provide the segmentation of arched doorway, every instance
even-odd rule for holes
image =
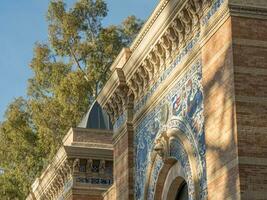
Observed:
[[[169,190],[167,194],[167,200],[187,200],[189,199],[188,190],[188,186],[184,178],[180,177],[176,177],[172,182],[170,185]]]
[[[188,124],[187,121],[179,118],[172,118],[168,123],[167,128],[163,129],[157,136],[154,143],[154,150],[151,154],[151,161],[147,171],[147,181],[145,187],[145,199],[162,200],[178,200],[193,199],[202,200],[206,199],[205,189],[204,191],[205,183],[205,177],[202,177],[202,166],[200,154],[193,137],[193,133]]]
[[[184,181],[181,185],[177,192],[175,200],[188,200],[188,186],[186,182]]]

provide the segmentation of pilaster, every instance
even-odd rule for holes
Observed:
[[[235,92],[236,115],[239,170],[240,176],[240,191],[242,200],[253,199],[265,199],[267,196],[267,138],[266,134],[267,126],[267,85],[266,81],[267,75],[267,1],[255,0],[249,0],[245,1],[237,0],[229,0],[229,6],[231,10],[233,45],[233,64]]]

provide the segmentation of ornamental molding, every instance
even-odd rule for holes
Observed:
[[[267,19],[267,2],[263,5],[259,6],[259,3],[258,5],[256,1],[255,3],[256,5],[251,4],[247,5],[245,5],[241,3],[237,2],[239,3],[233,1],[232,3],[231,0],[229,4],[229,8],[230,10],[231,16],[236,16],[252,18]]]
[[[165,28],[161,35],[149,50],[146,55],[138,59],[142,59],[141,64],[131,65],[131,76],[124,67],[126,64],[130,70],[129,64],[131,57],[123,63],[116,60],[116,63],[121,63],[119,68],[112,67],[113,72],[108,82],[97,98],[98,103],[106,110],[110,117],[113,124],[122,114],[133,102],[139,99],[151,86],[158,79],[160,74],[166,69],[168,65],[174,58],[199,31],[201,24],[201,17],[206,9],[211,6],[212,0],[191,0],[174,2],[173,0],[160,1],[161,2],[150,18],[145,26],[131,47],[131,55],[132,55],[145,36],[156,22],[156,21],[166,8],[169,2],[172,2],[172,5],[180,6],[174,8],[179,10]],[[124,56],[120,55],[118,59]],[[117,76],[119,79],[115,80]]]
[[[67,159],[56,169],[55,169],[53,178],[52,179],[44,190],[40,191],[41,192],[40,199],[48,200],[52,200],[57,198],[63,191],[66,184],[67,183],[72,179],[72,176],[73,168],[71,160]]]
[[[189,186],[189,191],[190,199],[199,199],[203,200],[207,198],[206,193],[205,187],[203,187],[203,169],[199,167],[199,153],[193,150],[197,148],[196,144],[192,144],[189,140],[189,138],[185,136],[185,133],[193,134],[190,126],[186,119],[178,117],[173,117],[164,125],[163,125],[157,136],[154,141],[152,153],[151,151],[150,156],[150,160],[146,175],[146,181],[144,195],[146,197],[149,199],[161,199],[160,197],[152,198],[147,197],[153,197],[153,195],[158,193],[157,190],[159,190],[160,186],[157,186],[157,181],[163,177],[158,177],[167,175],[168,170],[176,163],[179,162],[181,165],[181,170],[184,174],[184,177],[187,182]],[[154,170],[157,169],[157,172]]]
[[[139,101],[148,90],[152,88],[154,83],[160,78],[160,74],[168,69],[167,67],[174,61],[176,55],[182,52],[190,42],[196,35],[200,34],[200,47],[204,44],[208,37],[218,26],[215,21],[219,24],[227,17],[231,16],[253,17],[255,18],[260,17],[267,18],[267,3],[258,0],[248,1],[244,2],[240,0],[187,0],[183,1],[167,0],[162,0],[150,17],[129,49],[122,51],[113,64],[111,68],[112,72],[112,76],[97,99],[100,104],[108,113],[112,120],[113,124],[117,121],[125,122],[119,118],[128,105]],[[117,81],[116,77],[118,73],[122,73],[123,81]],[[219,10],[222,4],[225,4],[221,10]],[[212,23],[209,22],[212,16]]]
[[[134,97],[135,100],[138,100],[154,82],[158,79],[160,75],[166,68],[166,67],[174,58],[199,31],[201,25],[200,21],[205,9],[211,5],[211,0],[188,0],[182,6],[179,11],[167,27],[156,43],[152,47],[136,70],[131,77],[127,77],[127,84]]]
[[[73,170],[72,161],[66,157],[66,152],[65,154],[64,149],[65,148],[61,147],[56,156],[46,169],[39,178],[36,179],[32,186],[32,194],[34,194],[35,198],[39,199],[50,200],[56,199],[63,191],[64,188],[67,182],[69,182],[72,178],[72,174]]]
[[[94,187],[94,190],[99,187],[106,189],[112,182],[112,169],[110,173],[110,163],[113,159],[112,133],[111,131],[79,128],[71,128],[62,141],[62,145],[52,160],[41,175],[32,185],[30,193],[26,200],[40,199],[41,200],[51,200],[64,198],[70,194],[73,188],[77,188],[83,190],[81,187],[86,186]],[[99,161],[99,167],[96,173],[94,170],[93,163],[94,160]],[[95,142],[89,142],[94,138]]]
[[[152,14],[148,20],[148,21],[141,30],[139,34],[132,44],[131,47],[132,51],[133,49],[134,51],[141,42],[144,38],[145,36],[148,32],[157,19],[158,17],[162,12],[169,2],[171,0],[164,0],[166,1],[161,0],[159,4]]]
[[[161,157],[164,162],[167,160],[172,159],[172,155],[170,151],[171,149],[171,144],[173,140],[178,139],[181,141],[189,140],[190,137],[194,138],[193,137],[193,132],[187,120],[179,117],[171,117],[173,118],[169,119],[165,126],[164,124],[156,137],[154,142],[153,149],[156,154]],[[197,146],[198,146],[194,139],[190,142],[190,149],[196,149],[196,154],[199,155],[199,153],[197,150]],[[190,136],[185,137],[185,133],[186,133]]]
[[[122,114],[128,102],[128,93],[129,89],[127,85],[125,84],[121,85],[119,85],[114,91],[112,95],[105,104],[103,108],[106,110],[109,115],[111,119],[112,123],[114,123],[117,118]]]
[[[110,84],[106,84],[106,85],[101,92],[97,98],[98,102],[109,115],[111,119],[112,123],[114,123],[117,118],[122,114],[125,107],[128,103],[128,95],[129,87],[127,86],[124,74],[121,68],[115,68],[109,80]]]

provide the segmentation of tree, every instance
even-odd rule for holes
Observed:
[[[38,151],[37,144],[37,136],[33,129],[27,103],[23,98],[19,98],[14,100],[10,105],[6,113],[6,120],[1,124],[0,129],[0,160],[1,166],[4,171],[4,173],[0,175],[0,193],[1,199],[22,199],[28,190],[29,185],[33,180],[37,172],[41,170],[41,161],[43,155]]]
[[[63,137],[69,128],[77,125],[89,107],[108,78],[110,73],[109,68],[121,49],[121,48],[129,45],[135,37],[142,25],[142,21],[133,16],[128,17],[121,25],[112,25],[107,27],[103,27],[102,22],[103,18],[108,14],[106,3],[102,0],[78,0],[70,9],[63,1],[57,0],[52,0],[49,7],[47,17],[48,22],[49,42],[45,43],[36,43],[34,50],[34,54],[30,66],[33,72],[33,76],[29,81],[27,100],[20,98],[15,100],[10,106],[6,113],[6,120],[1,124],[0,135],[0,147],[2,147],[0,154],[0,165],[5,171],[4,175],[0,175],[0,193],[4,199],[24,199],[28,192],[29,186],[35,176],[28,176],[24,170],[20,171],[25,164],[27,173],[37,175],[45,165],[54,155],[61,143]],[[9,160],[14,154],[19,155],[11,159],[11,164]],[[26,157],[30,160],[20,160]],[[26,145],[20,146],[21,142]]]

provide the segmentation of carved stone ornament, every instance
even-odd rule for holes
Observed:
[[[179,50],[192,38],[193,34],[197,32],[200,27],[200,18],[203,13],[203,9],[207,6],[210,6],[211,0],[187,0],[183,7],[177,14],[167,28],[164,34],[160,37],[158,41],[152,48],[136,71],[132,76],[127,82],[127,84],[131,90],[134,95],[135,100],[136,99],[140,98],[143,94],[149,87],[154,80],[160,75],[160,71],[164,70],[168,60],[171,60],[172,56],[178,53]]]
[[[163,126],[155,140],[153,150],[154,148],[154,150],[162,159],[163,160],[167,159],[169,156],[169,148],[168,139],[166,133],[166,128],[167,127]]]
[[[129,96],[133,95],[134,100],[141,98],[148,89],[157,78],[171,60],[173,56],[177,54],[187,43],[192,38],[194,34],[197,34],[200,27],[200,19],[203,14],[203,10],[210,4],[212,0],[187,0],[166,29],[166,30],[158,40],[147,54],[147,55],[126,82],[124,75],[120,74],[120,80],[123,76],[123,80],[118,81],[120,82],[117,87],[109,98],[103,104],[103,108],[106,110],[110,117],[113,124],[123,112],[126,106],[129,102]],[[120,73],[123,73],[120,68]]]
[[[79,170],[80,164],[80,160],[78,158],[74,160],[73,164],[73,168],[74,172],[78,172]]]
[[[122,114],[124,110],[126,105],[128,104],[129,88],[129,87],[125,85],[122,85],[118,87],[113,94],[106,103],[103,108],[106,110],[109,115],[112,122],[114,123],[117,118]],[[131,87],[131,92],[135,93],[137,96],[138,91],[136,83],[131,83],[134,85]],[[141,82],[142,77],[138,77],[138,78],[140,81]]]
[[[50,200],[56,199],[61,193],[63,190],[64,186],[71,177],[72,175],[72,166],[77,164],[77,160],[75,163],[72,159],[71,161],[66,159],[61,164],[56,170],[56,175],[51,182],[47,188],[45,189],[40,198],[45,200],[49,199]],[[71,167],[70,165],[71,163]]]

